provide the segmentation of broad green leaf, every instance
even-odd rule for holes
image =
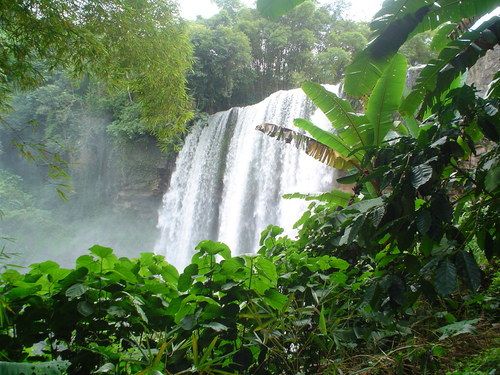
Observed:
[[[59,283],[63,289],[68,288],[72,285],[82,282],[89,272],[88,268],[84,267],[79,267],[73,271],[68,274],[65,278],[59,281]]]
[[[356,172],[349,175],[342,177],[336,179],[337,183],[342,184],[347,184],[347,185],[356,183],[360,176],[360,172]]]
[[[411,178],[412,186],[416,189],[428,182],[431,178],[433,173],[433,170],[431,166],[427,164],[423,164],[416,166],[412,167],[411,172]]]
[[[346,100],[340,98],[335,94],[329,91],[321,85],[310,82],[306,82],[301,87],[308,97],[327,117],[336,131],[336,135],[341,139],[348,149],[353,150],[359,147],[367,147],[367,126],[368,120],[365,116],[355,113],[350,103]],[[344,156],[349,156],[349,154],[344,155],[341,150],[336,150]]]
[[[21,363],[13,362],[0,362],[0,373],[3,375],[18,375],[22,374],[39,375],[62,375],[67,373],[67,370],[71,363],[68,361],[49,361],[51,362],[35,363],[27,363],[25,362]]]
[[[260,13],[265,16],[274,19],[276,19],[291,10],[305,1],[306,0],[257,0],[257,8]]]
[[[335,268],[339,269],[341,271],[347,270],[349,268],[350,264],[345,260],[338,258],[334,257],[330,257],[329,262],[332,267]]]
[[[47,261],[40,263],[36,263],[30,266],[34,272],[35,271],[36,271],[42,274],[46,274],[51,272],[52,270],[60,268],[59,264],[53,261]]]
[[[244,259],[235,257],[222,261],[221,265],[222,267],[222,272],[228,276],[232,276],[234,277],[236,272],[241,269],[244,268]]]
[[[173,265],[168,264],[163,267],[161,271],[161,275],[165,281],[170,283],[175,284],[177,283],[179,278],[179,274],[177,270]]]
[[[375,85],[387,67],[392,57],[392,55],[376,60],[372,58],[367,50],[363,50],[356,55],[351,63],[346,69],[344,87],[345,92],[350,95],[358,98],[367,95],[371,93]]]
[[[404,118],[403,116],[404,123],[410,133],[414,138],[418,138],[420,131],[420,125],[418,121],[412,116],[405,116]]]
[[[79,257],[78,257],[76,261],[76,267],[79,268],[85,268],[92,272],[93,271],[94,272],[98,270],[99,268],[99,264],[92,256],[88,255],[83,255]]]
[[[66,290],[65,295],[71,300],[80,297],[86,293],[86,291],[90,289],[88,286],[80,283],[73,285]]]
[[[374,16],[370,24],[370,28],[378,35],[388,28],[387,27],[398,20],[402,19],[409,15],[415,14],[419,9],[433,4],[435,0],[414,0],[410,1],[406,0],[386,0],[382,5],[382,7]]]
[[[348,204],[352,197],[352,194],[339,190],[334,190],[328,193],[318,194],[303,194],[299,193],[287,194],[283,195],[283,199],[302,199],[308,201],[318,201],[332,204],[337,205],[344,207]]]
[[[498,188],[500,184],[500,165],[497,164],[487,172],[484,182],[484,183],[486,190],[492,193],[496,191]]]
[[[178,281],[178,289],[180,292],[184,292],[188,290],[192,284],[193,282],[193,276],[197,275],[198,273],[198,265],[196,264],[189,264],[185,269],[183,273],[179,276]]]
[[[95,371],[95,373],[115,373],[115,365],[112,363],[107,363],[103,365],[100,368]]]
[[[255,260],[254,264],[257,270],[259,270],[261,274],[267,278],[271,282],[274,284],[276,283],[278,277],[277,276],[276,267],[273,262],[261,256],[255,258]]]
[[[93,314],[94,313],[94,309],[92,305],[89,302],[85,301],[80,301],[77,306],[77,309],[80,314],[85,317],[87,317]]]
[[[471,320],[467,320],[461,321],[447,325],[437,329],[437,332],[441,333],[440,340],[443,340],[447,338],[457,336],[463,334],[468,334],[476,332],[475,326],[479,321],[481,319],[473,319]]]
[[[389,23],[384,29],[377,33],[379,35],[369,43],[366,49],[368,51],[369,55],[372,60],[380,60],[392,55],[397,52],[400,48],[409,38],[413,31],[417,28],[424,18],[431,10],[434,6],[432,2],[429,4],[421,4],[417,5],[418,9],[408,5],[405,10],[414,9]],[[418,1],[414,1],[413,4],[418,3]]]
[[[270,306],[276,310],[280,311],[284,308],[288,301],[288,297],[282,294],[275,289],[270,289],[265,292],[264,299],[264,301]]]
[[[449,37],[450,33],[457,27],[457,23],[446,22],[439,26],[434,36],[430,45],[430,48],[435,51],[441,51],[451,40]]]
[[[400,107],[400,112],[404,115],[412,116],[415,113],[423,101],[427,93],[432,93],[432,97],[439,97],[439,95],[450,87],[454,80],[468,68],[474,65],[477,60],[485,54],[489,48],[493,48],[498,42],[498,37],[490,29],[494,29],[497,22],[500,22],[500,17],[495,17],[483,23],[476,29],[466,33],[456,40],[448,44],[441,52],[437,58],[430,61],[421,72],[411,93],[405,98]]]
[[[420,9],[427,6],[431,7],[429,12],[424,15],[422,20],[416,28],[414,33],[419,33],[428,30],[433,30],[443,23],[448,22],[460,22],[463,18],[480,17],[485,14],[494,10],[498,5],[498,0],[464,0],[460,1],[454,0],[410,0],[386,0],[383,5],[381,10],[375,15],[370,25],[375,34],[378,35],[388,28],[391,24],[409,15],[414,14]]]
[[[425,235],[429,230],[432,223],[432,219],[431,214],[428,209],[421,209],[417,212],[416,219],[417,228],[420,233],[420,234]]]
[[[392,59],[382,76],[377,82],[368,102],[367,107],[366,114],[370,122],[370,125],[373,130],[373,144],[377,146],[381,144],[387,134],[392,127],[393,123],[394,114],[397,110],[401,102],[402,96],[406,81],[406,75],[407,65],[406,58],[400,54],[396,54]]]
[[[203,327],[210,328],[217,332],[221,332],[229,330],[228,329],[228,327],[220,323],[216,322],[209,322],[211,323],[203,324],[202,325]]]
[[[464,19],[473,18],[479,18],[494,10],[498,5],[498,0],[463,0],[459,1],[455,0],[438,0],[436,2],[438,6],[433,6],[430,10],[424,17],[422,21],[414,32],[414,34],[423,32],[429,30],[434,30],[440,25],[445,22],[459,22]],[[427,2],[433,2],[432,0],[428,0]]]
[[[442,296],[446,296],[450,294],[457,289],[457,274],[455,265],[448,259],[444,259],[446,260],[441,261],[436,271],[434,283],[436,291]]]
[[[231,257],[231,253],[229,247],[226,245],[220,242],[216,242],[208,240],[204,240],[197,245],[196,249],[202,252],[206,253],[210,255],[220,255],[225,259],[227,259]]]
[[[382,206],[384,202],[382,197],[376,197],[378,198],[368,199],[362,200],[351,205],[347,207],[346,207],[345,211],[358,211],[362,213],[366,212],[371,209],[378,206]]]
[[[478,266],[474,257],[470,253],[463,250],[460,250],[457,255],[457,261],[459,268],[458,268],[467,285],[470,290],[475,291],[480,288],[481,282],[481,271]]]
[[[24,298],[32,295],[35,294],[42,289],[42,285],[36,285],[32,286],[22,286],[15,287],[7,292],[6,294],[5,292],[5,297],[9,300],[15,300]]]
[[[113,249],[110,248],[97,245],[94,245],[89,249],[91,253],[102,259],[109,257],[113,252]]]

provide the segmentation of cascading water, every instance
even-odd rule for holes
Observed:
[[[202,240],[209,239],[226,243],[235,254],[249,253],[257,251],[259,234],[269,223],[283,227],[287,234],[294,235],[292,228],[308,204],[299,200],[284,200],[282,194],[298,192],[303,193],[325,192],[331,189],[335,180],[335,172],[294,147],[271,138],[255,130],[256,125],[268,122],[294,129],[293,120],[300,117],[311,118],[318,126],[325,126],[328,120],[318,111],[313,113],[312,106],[300,89],[277,92],[258,104],[242,108],[236,108],[210,116],[207,123],[198,123],[186,138],[184,146],[178,157],[169,189],[163,198],[163,204],[159,212],[160,238],[155,247],[155,251],[166,256],[168,261],[181,270],[188,264],[196,246]],[[338,87],[330,87],[330,91],[338,91]]]

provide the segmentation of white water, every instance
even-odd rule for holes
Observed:
[[[300,89],[277,92],[256,105],[218,113],[210,117],[207,123],[198,123],[187,137],[183,148],[178,157],[169,189],[163,198],[163,204],[160,209],[158,226],[162,232],[154,251],[167,256],[168,261],[181,270],[188,264],[196,246],[201,240],[208,239],[224,242],[229,246],[234,254],[251,253],[257,250],[260,232],[270,224],[284,227],[287,234],[294,235],[292,228],[307,206],[306,202],[280,198],[287,193],[316,193],[330,190],[335,179],[335,172],[292,146],[269,137],[254,129],[258,124],[268,122],[294,129],[293,118],[308,117],[313,108]],[[317,111],[311,116],[317,125],[326,126],[326,118]]]

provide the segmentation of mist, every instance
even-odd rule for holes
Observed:
[[[69,268],[79,256],[87,253],[88,249],[95,244],[113,248],[118,256],[135,257],[142,252],[151,251],[158,236],[157,223],[157,211],[168,179],[167,166],[173,155],[161,153],[154,138],[147,135],[125,134],[120,128],[123,124],[123,117],[117,119],[115,102],[95,105],[95,96],[88,95],[88,89],[82,90],[81,85],[76,87],[64,77],[56,77],[46,85],[36,90],[15,96],[12,110],[5,118],[0,131],[0,241],[0,249],[10,256],[9,263],[22,266],[51,259]],[[55,155],[62,158],[60,167],[69,177],[54,175],[51,165]],[[33,161],[19,149],[22,141],[26,151],[36,152],[37,145],[43,143],[45,154],[35,155]]]

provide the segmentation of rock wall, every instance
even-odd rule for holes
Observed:
[[[479,60],[476,65],[469,70],[467,80],[467,84],[473,84],[478,90],[480,95],[483,96],[487,93],[489,83],[491,82],[494,76],[500,69],[500,46],[497,45],[495,49],[488,51],[486,55]]]

